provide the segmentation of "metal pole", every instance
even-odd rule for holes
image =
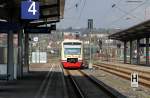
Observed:
[[[124,64],[128,63],[127,62],[127,43],[128,42],[124,41]]]
[[[137,39],[137,64],[140,64],[140,48],[139,43],[140,45],[140,39]]]
[[[39,50],[39,64],[40,62],[40,42],[38,40],[39,45],[38,43],[39,48],[38,46]]]
[[[23,49],[22,44],[23,34],[23,30],[20,30],[18,34],[18,62],[17,73],[17,77],[20,78],[22,77],[23,73],[22,69],[23,65],[22,60],[23,54],[22,49],[23,51],[22,47]]]
[[[13,31],[9,31],[7,37],[8,42],[6,43],[8,43],[7,52],[7,75],[9,75],[11,76],[7,79],[12,80],[14,79],[14,54],[13,41]]]
[[[91,39],[92,35],[91,37],[92,33],[93,25],[93,19],[88,19],[88,28],[90,31],[90,44],[89,42],[90,46],[90,57],[89,66],[88,66],[90,70],[92,67],[92,50],[91,41],[92,43]]]
[[[149,65],[150,61],[149,63],[149,37],[147,37],[146,40],[146,65]]]
[[[92,36],[92,30],[90,28],[90,56],[89,69],[93,68],[92,67],[92,50],[91,41],[91,36],[92,38],[91,34]]]
[[[26,72],[30,71],[29,70],[29,35],[26,31],[25,33],[25,48],[26,46],[25,51],[25,62]]]
[[[132,60],[133,56],[132,51],[133,53],[133,44],[131,39],[130,42],[130,64],[132,64]]]

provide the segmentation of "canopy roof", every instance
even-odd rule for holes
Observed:
[[[31,27],[36,26],[34,27],[39,26],[47,23],[49,24],[59,22],[59,20],[63,18],[64,12],[64,10],[65,0],[31,0],[34,1],[39,1],[40,3],[40,19],[38,20],[21,20],[20,13],[20,9],[21,1],[24,1],[22,0],[0,0],[0,21],[3,22],[10,22],[23,24],[27,26],[33,26]]]
[[[120,31],[109,36],[110,39],[113,39],[122,41],[126,41],[139,39],[149,37],[150,35],[150,20],[146,20],[148,21],[145,21],[141,23],[127,29]]]

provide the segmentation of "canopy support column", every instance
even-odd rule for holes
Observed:
[[[146,40],[146,65],[149,65],[149,37],[147,37]]]
[[[14,80],[14,54],[13,41],[13,31],[9,31],[8,34],[7,38],[8,36],[7,40],[8,38],[8,49],[7,52],[8,50],[7,55],[7,75],[9,75],[8,79],[10,80]]]
[[[137,39],[137,64],[140,64],[140,39]]]
[[[25,33],[25,63],[24,68],[25,66],[24,72],[28,72],[29,70],[29,34],[27,33]]]
[[[128,42],[124,41],[124,62],[126,65],[127,61],[127,43]]]
[[[131,39],[130,41],[130,64],[132,64],[133,52],[133,43]]]
[[[23,51],[22,47],[23,49],[22,45],[23,31],[24,30],[20,30],[18,34],[18,63],[17,74],[18,78],[21,78],[23,75],[23,61],[22,63],[23,59],[22,61],[23,57],[23,54],[22,49]]]

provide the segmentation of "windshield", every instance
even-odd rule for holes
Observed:
[[[66,55],[80,55],[81,53],[81,48],[65,48],[64,53]]]

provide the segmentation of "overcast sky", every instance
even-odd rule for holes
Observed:
[[[89,18],[94,19],[94,27],[97,28],[109,28],[124,29],[129,27],[146,20],[149,19],[150,19],[150,0],[66,0],[65,8],[64,19],[59,23],[57,25],[58,28],[66,28],[70,27],[77,28],[83,28],[87,27],[87,21]],[[130,1],[140,1],[138,2],[128,2]]]

